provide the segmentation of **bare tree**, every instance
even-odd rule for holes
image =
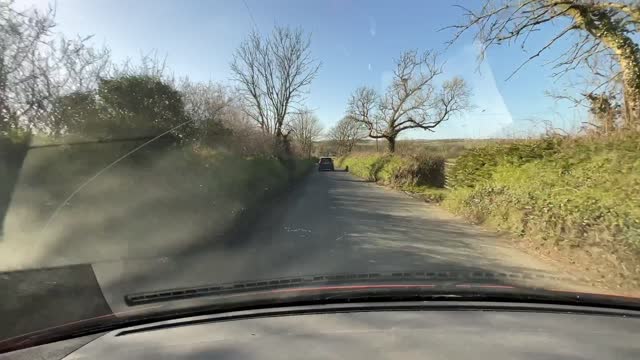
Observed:
[[[61,130],[51,128],[60,125],[49,116],[54,101],[62,95],[83,91],[96,86],[99,76],[108,70],[109,62],[109,51],[105,49],[95,49],[87,46],[88,37],[71,40],[54,36],[53,31],[55,24],[53,18],[53,10],[42,12],[35,10],[18,11],[14,9],[12,1],[0,1],[0,133],[19,128],[57,133]]]
[[[292,119],[290,123],[290,128],[294,143],[298,146],[302,155],[310,159],[314,144],[319,138],[322,132],[322,127],[318,118],[308,109],[304,109],[292,115]]]
[[[367,137],[367,131],[361,122],[356,121],[353,117],[345,116],[332,128],[329,131],[328,136],[331,141],[335,143],[339,154],[345,154],[351,152],[356,144]]]
[[[186,116],[193,121],[193,125],[195,132],[195,140],[201,143],[208,143],[210,145],[221,137],[227,135],[228,130],[225,124],[229,117],[233,100],[228,89],[222,85],[211,82],[207,83],[193,83],[187,79],[183,79],[180,86],[180,90],[184,104],[185,112]]]
[[[276,27],[269,37],[263,37],[255,32],[251,33],[248,39],[240,45],[235,54],[231,66],[234,78],[240,85],[241,94],[245,102],[248,116],[254,120],[264,132],[274,135],[280,140],[286,137],[284,125],[287,118],[295,106],[303,100],[307,88],[315,77],[319,69],[320,64],[311,57],[310,48],[310,39],[300,30],[294,30],[284,27]]]
[[[189,117],[193,119],[196,124],[202,123],[219,118],[220,113],[230,104],[231,100],[224,86],[212,82],[206,83],[195,83],[186,79],[182,81],[180,88],[183,98],[185,109]]]
[[[172,73],[170,73],[166,62],[166,55],[164,56],[159,55],[157,51],[154,50],[144,54],[140,54],[139,59],[135,61],[131,58],[128,58],[120,64],[112,66],[112,70],[109,75],[109,76],[113,78],[131,76],[145,76],[151,78],[158,79],[176,86],[177,81],[175,79]],[[183,82],[188,81],[187,79],[182,79]]]
[[[46,71],[53,80],[56,94],[58,96],[76,92],[83,92],[96,89],[101,78],[107,77],[113,68],[110,55],[110,49],[104,47],[100,48],[96,48],[86,45],[93,36],[86,36],[73,39],[68,39],[61,37],[51,43],[49,49],[51,50],[46,67]]]
[[[20,120],[38,111],[42,106],[42,84],[36,80],[42,78],[41,69],[39,65],[40,57],[33,55],[47,39],[54,25],[51,12],[41,13],[36,11],[22,12],[14,10],[12,2],[0,2],[0,131],[6,132],[10,129],[20,127]]]
[[[482,59],[486,50],[493,45],[518,42],[524,50],[530,36],[546,25],[564,24],[548,41],[529,56],[527,60],[515,69],[514,74],[530,61],[536,58],[562,39],[569,38],[572,45],[559,57],[551,61],[556,75],[561,76],[568,71],[583,67],[593,70],[596,57],[604,55],[615,59],[622,79],[625,104],[624,108],[626,127],[638,128],[640,123],[640,49],[634,41],[640,28],[640,4],[636,1],[565,0],[523,0],[519,1],[499,0],[487,0],[477,11],[459,6],[465,13],[467,20],[462,24],[453,26],[456,31],[453,41],[459,38],[463,33],[472,28],[478,28],[475,37],[481,44],[480,58]],[[611,76],[607,76],[603,83],[615,81],[619,73],[615,70]],[[594,91],[603,86],[599,84]]]
[[[428,51],[422,54],[415,51],[406,51],[395,62],[395,68],[392,81],[384,95],[380,96],[372,88],[358,88],[350,98],[347,112],[349,116],[366,127],[370,138],[383,138],[387,140],[389,152],[395,152],[396,137],[402,132],[411,129],[421,129],[431,131],[443,122],[448,120],[454,115],[462,112],[469,107],[470,92],[466,83],[463,79],[457,77],[443,82],[441,87],[437,88],[433,81],[442,73],[442,68],[435,53]]]

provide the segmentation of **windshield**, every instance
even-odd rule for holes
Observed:
[[[386,2],[257,0],[227,1],[72,1],[0,0],[0,289],[0,341],[38,331],[63,331],[64,324],[144,310],[153,315],[156,308],[132,304],[142,294],[225,284],[225,293],[271,280],[275,287],[302,283],[314,277],[341,274],[340,282],[376,281],[376,274],[413,274],[414,285],[449,292],[437,284],[444,279],[466,286],[480,283],[514,291],[545,290],[638,296],[640,283],[640,59],[637,4],[633,1],[570,1],[559,4],[542,1],[471,0]]]

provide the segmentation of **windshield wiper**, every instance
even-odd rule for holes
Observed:
[[[476,271],[471,272],[441,271],[405,271],[407,272],[367,273],[352,273],[280,278],[266,280],[206,285],[194,287],[171,289],[125,295],[125,303],[130,306],[201,297],[220,296],[249,292],[290,288],[298,288],[302,286],[323,286],[335,284],[367,284],[376,283],[380,284],[418,281],[422,284],[427,283],[441,284],[446,283],[490,284],[507,287],[510,285],[499,285],[507,282],[535,280],[568,281],[568,279],[541,273],[515,273]]]
[[[500,292],[502,297],[507,295],[514,301],[527,301],[538,300],[543,302],[558,301],[574,305],[587,304],[591,306],[600,306],[623,307],[637,309],[640,305],[640,299],[627,297],[546,290],[542,288],[514,286],[510,285],[518,282],[553,281],[569,282],[574,280],[542,273],[517,273],[474,271],[409,271],[405,272],[370,273],[317,275],[299,277],[281,278],[258,281],[225,283],[130,294],[125,296],[125,302],[130,306],[149,304],[204,297],[223,302],[230,296],[237,297],[243,295],[274,297],[285,295],[289,296],[314,293],[325,294],[329,292],[348,293],[360,290],[372,291],[377,289],[384,293],[403,291],[407,294],[431,295],[435,294],[462,293],[467,297],[472,293],[480,298]]]

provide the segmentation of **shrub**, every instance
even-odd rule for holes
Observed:
[[[503,164],[522,165],[529,162],[552,156],[556,154],[560,143],[558,139],[546,139],[539,141],[527,141],[504,144],[492,144],[484,147],[472,148],[467,151],[455,160],[455,164],[448,173],[448,185],[451,187],[472,187],[481,182],[490,180],[498,165]]]
[[[148,149],[144,148],[125,158],[85,185],[70,199],[66,198],[98,172],[138,145],[126,142],[103,142],[70,146],[56,146],[34,149],[24,166],[15,167],[20,178],[14,189],[13,182],[2,181],[0,188],[0,224],[5,223],[0,251],[15,251],[16,255],[3,264],[5,269],[16,269],[51,264],[66,263],[64,259],[54,259],[59,254],[66,255],[56,249],[50,255],[46,246],[64,244],[66,250],[72,246],[89,262],[109,260],[124,254],[131,256],[166,256],[187,247],[212,241],[225,240],[224,234],[231,229],[247,225],[248,213],[264,211],[274,197],[287,191],[289,186],[310,170],[311,162],[304,160],[291,160],[293,166],[289,167],[282,161],[272,156],[247,157],[202,146],[198,147],[187,145]],[[33,248],[46,250],[33,256]],[[57,214],[53,212],[59,206],[63,206]],[[7,211],[9,195],[11,208]]]
[[[444,158],[425,154],[409,156],[405,156],[386,154],[351,154],[341,158],[338,161],[338,165],[342,167],[348,166],[351,173],[371,181],[379,182],[396,186],[423,186],[440,188],[444,187],[444,169],[445,163]]]
[[[557,245],[572,247],[595,248],[630,259],[640,255],[640,144],[638,135],[622,137],[598,139],[551,139],[522,143],[490,146],[471,150],[457,160],[449,176],[449,184],[453,190],[444,203],[446,207],[476,223],[487,223],[498,229]]]
[[[443,188],[445,184],[445,178],[444,174],[445,160],[441,157],[431,156],[426,154],[422,154],[417,156],[413,156],[403,162],[403,166],[398,167],[396,171],[392,175],[393,183],[400,185],[408,185],[427,186],[439,188]]]

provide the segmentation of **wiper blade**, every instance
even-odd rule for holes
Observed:
[[[354,285],[368,286],[368,290],[372,289],[371,285],[380,286],[386,290],[394,286],[407,288],[409,283],[416,285],[414,290],[420,287],[438,287],[439,292],[455,290],[462,290],[466,288],[472,292],[486,292],[490,290],[509,290],[514,293],[521,293],[534,291],[540,294],[544,289],[533,287],[515,287],[511,285],[515,283],[538,282],[570,282],[576,280],[542,273],[519,273],[472,271],[409,271],[405,272],[369,273],[318,275],[271,279],[267,280],[206,285],[194,287],[170,289],[130,294],[125,296],[125,302],[130,306],[137,306],[145,304],[160,303],[178,300],[208,297],[215,299],[221,299],[226,297],[260,293],[273,295],[287,293],[310,291],[322,292],[340,290],[336,288],[327,288],[333,286],[350,286],[341,290],[346,292],[357,290]],[[576,298],[572,292],[563,293],[546,291],[545,296],[555,297],[566,296],[574,300],[580,300],[580,293]],[[614,301],[620,300],[614,296]]]
[[[533,302],[605,307],[634,310],[640,309],[640,298],[610,295],[551,290],[537,287],[524,287],[510,285],[519,282],[570,282],[576,280],[543,273],[519,273],[472,271],[408,271],[400,272],[317,275],[309,276],[272,279],[268,280],[208,285],[131,294],[125,296],[125,302],[130,306],[167,302],[186,299],[206,298],[215,303],[229,305],[244,299],[259,298],[270,300],[286,297],[290,300],[313,298],[313,300],[324,299],[346,299],[357,294],[359,301],[374,301],[387,295],[391,295],[401,299],[408,299],[413,296],[420,296],[427,300],[431,299],[435,296],[442,298],[448,295],[454,296],[463,296],[465,300]]]
[[[212,296],[221,296],[239,293],[290,288],[298,288],[302,286],[322,286],[336,284],[358,284],[411,282],[418,281],[422,284],[428,282],[485,283],[489,283],[507,287],[509,286],[499,284],[504,281],[531,280],[543,279],[557,281],[567,281],[567,279],[546,274],[534,273],[514,273],[477,271],[469,272],[437,271],[421,272],[412,271],[410,272],[360,273],[336,274],[281,278],[259,281],[240,282],[206,285],[195,287],[181,288],[131,294],[125,296],[125,303],[130,306],[192,298]]]

